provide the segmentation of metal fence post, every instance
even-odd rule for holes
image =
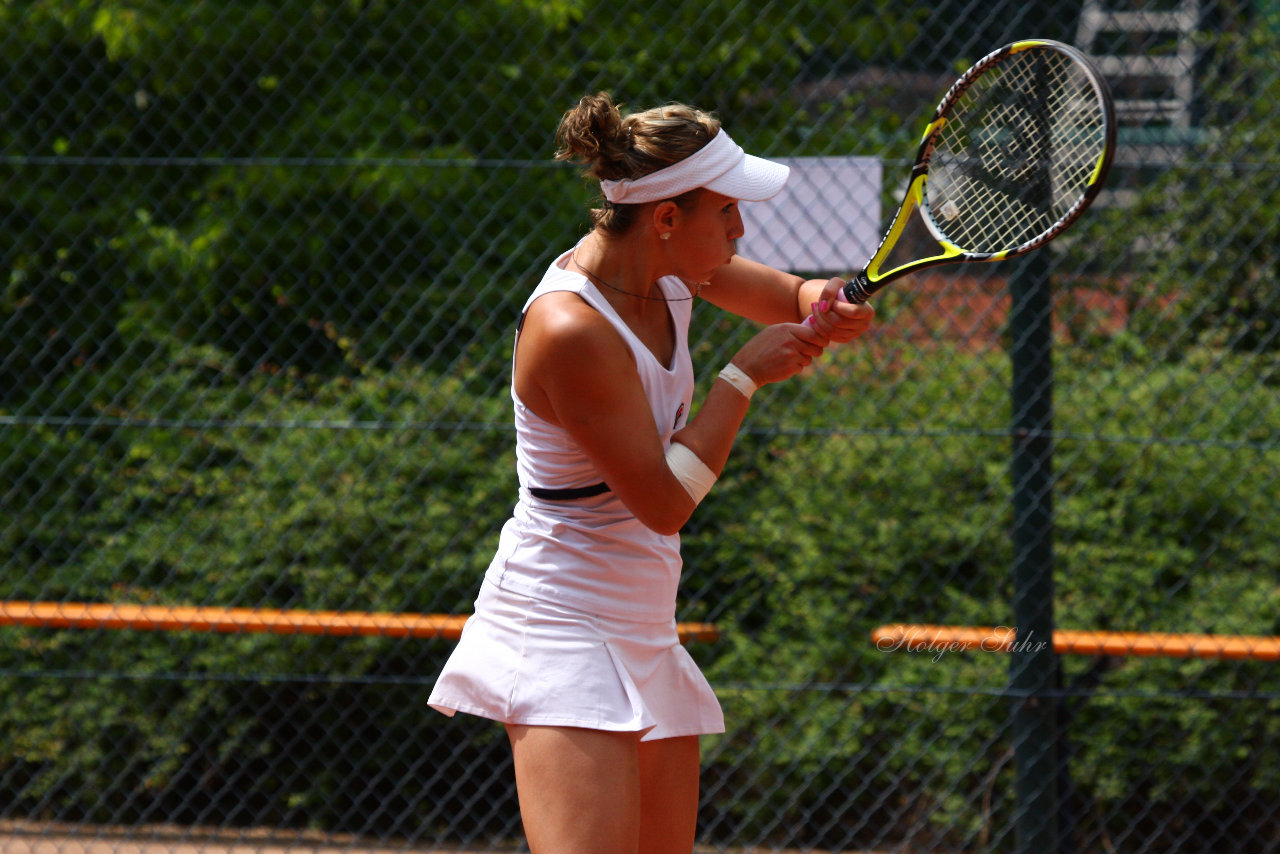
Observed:
[[[1022,854],[1043,854],[1057,849],[1057,710],[1053,694],[1057,661],[1052,645],[1053,620],[1052,487],[1052,308],[1048,255],[1040,252],[1021,264],[1011,281],[1012,436],[1014,617],[1018,640],[1011,659],[1010,693],[1013,698],[1013,734],[1016,769],[1016,850]]]

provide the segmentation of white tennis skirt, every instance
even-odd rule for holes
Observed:
[[[462,712],[513,724],[578,727],[617,732],[642,732],[642,741],[724,732],[723,713],[714,692],[678,638],[675,620],[658,624],[607,619],[503,590],[486,580],[476,601],[474,616],[467,621],[457,645],[433,687],[428,704],[446,715]]]

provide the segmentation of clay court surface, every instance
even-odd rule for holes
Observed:
[[[318,834],[247,830],[235,832],[162,826],[141,828],[96,828],[80,826],[18,822],[0,822],[0,854],[474,854],[522,851],[517,847],[432,847],[350,837],[337,837]]]
[[[0,854],[519,854],[528,850],[515,844],[504,846],[440,847],[299,832],[294,833],[271,830],[230,832],[225,830],[156,826],[141,828],[121,828],[0,821]],[[722,849],[698,845],[694,854],[800,854],[799,849],[753,848]],[[806,849],[805,854],[835,854]],[[874,852],[847,852],[851,854],[878,854]]]

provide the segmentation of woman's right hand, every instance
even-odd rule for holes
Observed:
[[[829,341],[821,332],[803,324],[781,323],[765,327],[741,348],[731,361],[760,386],[788,379],[800,372],[822,353]]]

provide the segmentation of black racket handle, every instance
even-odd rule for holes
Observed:
[[[866,303],[875,291],[880,289],[872,285],[864,272],[856,275],[845,283],[837,292],[837,298],[854,304],[861,304]],[[813,324],[813,315],[804,318],[803,324],[812,328]]]
[[[864,272],[857,274],[846,283],[840,292],[846,301],[856,304],[866,303],[878,288],[874,287]]]

